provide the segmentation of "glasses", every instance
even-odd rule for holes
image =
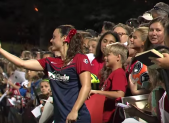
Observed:
[[[121,37],[124,35],[129,35],[125,33],[116,33]]]

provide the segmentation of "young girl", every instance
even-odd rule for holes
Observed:
[[[131,57],[133,57],[138,53],[140,53],[144,51],[144,43],[146,42],[148,34],[148,28],[146,27],[140,27],[136,29],[135,30],[133,33],[131,38],[130,39],[129,46],[128,44],[128,49],[133,49],[134,50],[131,56],[130,55],[129,53],[130,58]],[[132,72],[134,65],[133,63],[129,69],[129,66],[127,67],[126,72],[129,74]],[[130,54],[130,50],[129,51]]]
[[[40,82],[40,86],[41,94],[45,96],[46,97],[45,100],[47,100],[51,95],[51,90],[50,86],[49,79],[44,79]],[[41,103],[44,105],[44,101],[42,100],[41,99]],[[43,112],[43,108],[44,108],[43,106],[41,109]],[[52,102],[51,101],[51,103],[52,103]]]
[[[117,33],[116,33],[109,31],[105,33],[100,37],[100,38],[98,42],[98,44],[96,48],[95,58],[92,62],[91,64],[92,64],[91,74],[92,73],[94,74],[100,79],[99,75],[100,71],[103,67],[104,63],[104,49],[105,49],[107,44],[116,43],[114,42],[119,42],[120,40],[120,39]]]
[[[123,67],[124,62],[127,60],[127,54],[128,50],[127,49],[123,44],[117,43],[118,44],[114,43],[116,44],[111,44],[106,47],[105,56],[105,63],[106,67],[109,67],[112,71],[112,72],[108,77],[106,81],[104,83],[101,89],[102,90],[91,90],[90,94],[100,94],[105,96],[106,98],[104,105],[103,118],[103,122],[106,123],[111,122],[112,120],[112,115],[115,109],[115,99],[119,98],[120,97],[124,97],[126,90],[127,84],[127,80],[125,74],[125,72],[122,67]]]
[[[96,56],[94,56],[97,44],[97,39],[95,38],[90,38],[88,44],[89,53],[87,54],[85,55],[87,55],[90,62],[91,64],[92,62],[95,57]]]
[[[87,54],[85,55],[87,55],[89,60],[90,60],[90,64],[92,62],[95,57],[94,55],[96,50],[96,48],[98,41],[97,43],[97,38],[90,38],[88,44],[89,53]]]
[[[93,53],[94,54],[96,50],[97,42],[98,44],[98,39],[96,38],[90,38],[88,44],[89,49],[89,53]]]
[[[144,48],[144,43],[146,42],[148,34],[148,28],[146,27],[140,27],[138,28],[134,31],[131,39],[130,40],[130,45],[135,51],[135,56],[138,52],[139,53],[143,52]],[[149,93],[149,90],[141,89],[138,90],[137,83],[132,83],[134,82],[129,81],[129,86],[131,90],[132,95],[139,95]],[[135,62],[128,66],[126,70],[126,74],[128,74],[128,75],[132,73],[134,68],[135,68],[135,66],[137,62],[136,60]]]
[[[44,71],[45,74],[49,76],[52,93],[54,101],[54,117],[55,123],[59,123],[76,121],[77,123],[82,122],[89,123],[90,121],[90,115],[88,111],[84,102],[87,98],[89,94],[91,87],[90,64],[88,59],[86,55],[83,55],[83,49],[80,47],[82,44],[83,39],[81,34],[77,33],[73,26],[69,25],[61,25],[55,29],[53,33],[53,37],[50,41],[52,44],[52,51],[58,51],[61,53],[61,57],[54,58],[50,58],[38,60],[29,60],[25,61],[9,53],[1,48],[0,49],[0,53],[9,60],[15,64],[24,68],[34,70],[39,70]]]

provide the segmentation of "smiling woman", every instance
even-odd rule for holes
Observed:
[[[145,43],[144,51],[148,50],[154,47],[155,46],[160,45],[164,45],[165,31],[164,31],[166,26],[168,22],[168,19],[167,18],[159,17],[157,18],[156,18],[150,22],[148,37],[147,41]]]
[[[53,33],[53,37],[50,42],[52,43],[52,51],[58,51],[62,54],[61,55],[60,57],[50,57],[38,60],[23,60],[13,55],[2,49],[0,44],[0,52],[3,56],[16,65],[27,69],[42,71],[47,74],[49,71],[51,76],[49,81],[51,86],[52,94],[54,102],[53,101],[54,107],[54,117],[55,123],[64,123],[73,122],[71,121],[78,123],[90,123],[91,119],[90,118],[90,114],[84,102],[87,98],[89,94],[91,87],[90,64],[86,55],[83,54],[83,49],[80,47],[83,41],[82,35],[81,34],[76,32],[76,30],[73,26],[69,25],[61,25],[55,29]]]

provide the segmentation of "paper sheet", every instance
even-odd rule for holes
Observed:
[[[0,101],[1,102],[3,98],[7,96],[7,92],[6,92],[1,96]]]
[[[34,116],[34,117],[38,118],[41,114],[41,107],[43,107],[42,103],[41,105],[37,106],[34,110],[31,111]]]
[[[25,77],[25,72],[20,72],[22,71],[15,70],[14,74],[9,78],[13,83],[17,83],[15,82],[21,83],[25,81],[26,80]]]

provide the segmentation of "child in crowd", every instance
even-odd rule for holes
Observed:
[[[127,84],[127,80],[125,75],[125,71],[123,69],[123,65],[124,63],[127,59],[127,54],[128,50],[127,50],[126,46],[120,43],[115,43],[107,46],[105,50],[105,63],[106,67],[110,68],[112,71],[112,72],[108,77],[106,81],[104,83],[101,89],[102,90],[91,90],[90,95],[93,94],[100,94],[106,96],[106,99],[104,105],[103,117],[103,121],[104,123],[108,123],[108,122],[112,121],[113,111],[114,113],[115,107],[115,99],[119,98],[120,97],[124,97],[126,90]]]
[[[53,117],[52,117],[54,112],[53,109],[54,109],[53,106],[53,98],[51,97],[52,93],[51,92],[51,88],[49,83],[49,79],[43,79],[40,83],[41,95],[39,95],[41,99],[41,105],[42,103],[43,107],[41,107],[41,110],[42,114],[39,120],[39,123],[45,122],[46,123],[51,123],[53,121]]]
[[[134,31],[130,40],[130,48],[134,49],[135,52],[133,56],[135,56],[135,55],[144,51],[144,43],[146,42],[148,34],[148,27],[140,27],[136,29],[134,30],[136,31]],[[139,95],[149,93],[149,90],[143,89],[138,89],[137,81],[136,83],[131,82],[129,78],[129,85],[132,95]],[[133,72],[133,70],[136,66],[137,61],[133,61],[132,58],[130,64],[126,67],[126,71],[127,77]],[[127,58],[130,59],[130,58],[131,57]]]
[[[49,81],[49,79],[44,79],[40,82],[40,86],[41,94],[47,97],[46,98],[45,100],[51,96],[52,95],[50,86]],[[44,103],[42,101],[44,100],[42,100],[41,103]]]
[[[90,60],[90,64],[92,62],[95,57],[94,55],[95,53],[98,41],[98,39],[96,38],[90,38],[88,44],[89,53],[87,54],[85,55],[87,55],[89,60]]]

